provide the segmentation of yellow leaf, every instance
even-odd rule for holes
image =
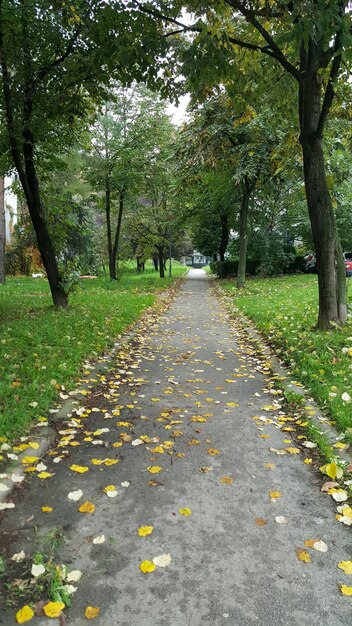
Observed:
[[[29,621],[33,618],[34,614],[34,612],[30,606],[28,605],[24,605],[16,614],[16,620],[18,624],[22,624]]]
[[[93,513],[95,510],[95,505],[92,503],[88,501],[86,501],[78,508],[79,512],[84,513]]]
[[[336,478],[341,478],[343,474],[343,470],[334,462],[332,462],[320,468],[320,471],[326,474],[331,478],[334,480]]]
[[[275,468],[275,465],[272,463],[265,463],[264,466],[266,469],[270,469],[271,470]]]
[[[161,472],[163,468],[159,466],[150,466],[147,468],[150,473],[157,473]]]
[[[35,456],[24,456],[22,460],[22,464],[26,464],[24,465],[36,463],[39,459],[39,457]]]
[[[287,447],[286,446],[285,451],[291,454],[299,454],[300,452],[300,450],[298,448],[294,447]]]
[[[192,439],[186,443],[188,443],[188,445],[197,445],[201,442],[200,441],[196,439]]]
[[[309,540],[305,540],[304,543],[305,547],[312,548],[313,548],[314,544],[319,540],[315,539],[311,539]]]
[[[281,497],[282,496],[281,492],[277,491],[270,491],[269,494],[270,498],[275,499],[277,499]]]
[[[121,447],[122,447],[123,443],[122,445],[122,442],[116,442],[112,444],[112,447],[116,448]]]
[[[342,442],[338,442],[336,443],[335,443],[333,447],[341,449],[346,449],[344,448],[348,447],[348,444]]]
[[[157,446],[155,448],[151,449],[151,451],[153,454],[156,453],[163,454],[165,452],[163,446],[161,445]]]
[[[100,459],[99,459],[93,458],[95,459],[91,459],[91,463],[94,465],[99,466],[97,465],[102,465],[103,461]]]
[[[191,509],[187,507],[186,508],[180,509],[179,510],[179,514],[180,514],[184,516],[190,516],[192,513]]]
[[[53,510],[53,508],[49,506],[42,506],[41,508],[42,512],[47,513],[52,512]]]
[[[304,459],[304,464],[308,464],[307,465],[312,463],[312,459],[311,458],[308,458]]]
[[[40,443],[36,442],[29,441],[28,443],[28,447],[29,447],[33,449],[37,449],[39,448],[39,444]]]
[[[341,593],[344,595],[348,596],[352,596],[352,587],[350,586],[342,585],[340,589]]]
[[[139,567],[140,571],[145,574],[145,573],[149,573],[153,572],[156,568],[156,566],[152,561],[146,560],[139,565]]]
[[[156,482],[158,481],[151,480],[149,482],[148,480],[148,485],[152,487],[156,487],[159,486],[160,483]]]
[[[338,564],[338,567],[343,570],[345,574],[352,574],[352,561],[343,561]]]
[[[88,606],[85,610],[85,617],[89,620],[91,620],[95,618],[99,615],[100,611],[100,608],[98,607]]]
[[[116,464],[119,463],[119,460],[115,459],[105,459],[103,462],[104,465],[107,466],[111,466]]]
[[[153,526],[143,526],[138,528],[138,533],[141,537],[149,535],[153,532]]]
[[[267,434],[262,434],[261,433],[260,438],[266,439],[271,437]]]
[[[212,456],[214,456],[220,454],[220,451],[214,448],[211,448],[207,449],[208,454]]]
[[[261,518],[256,518],[255,523],[259,526],[263,526],[267,524],[267,521],[265,519]]]
[[[192,423],[193,422],[203,423],[207,421],[207,419],[203,417],[201,417],[193,416],[191,419]]]
[[[233,407],[238,407],[239,405],[238,403],[234,402],[228,402],[227,401],[226,406]]]
[[[229,484],[229,485],[233,483],[233,478],[229,476],[223,476],[220,478],[220,482],[225,484]]]
[[[297,548],[296,551],[296,555],[299,560],[303,562],[307,563],[311,562],[311,558],[307,551],[299,548]]]
[[[84,473],[90,470],[89,469],[89,468],[85,466],[82,466],[74,464],[70,466],[69,469],[78,473]]]
[[[160,398],[151,398],[151,401],[154,402],[160,402]]]
[[[54,475],[48,472],[43,471],[37,474],[38,478],[42,479],[46,479],[53,476]]]
[[[110,492],[111,491],[117,491],[117,490],[116,486],[112,485],[109,485],[107,486],[103,489],[104,493]]]
[[[48,617],[59,617],[62,611],[65,607],[65,603],[57,601],[55,602],[48,602],[43,608],[43,609],[45,613]]]

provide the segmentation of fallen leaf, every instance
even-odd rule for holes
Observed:
[[[333,499],[337,502],[343,502],[347,500],[348,496],[347,492],[342,489],[338,489],[332,488],[328,490],[328,494],[332,496]]]
[[[153,531],[154,527],[152,526],[143,526],[138,528],[138,535],[142,537],[145,536],[150,535]]]
[[[16,553],[11,557],[11,561],[12,560],[16,562],[21,562],[25,557],[26,556],[24,551],[23,550],[18,553]]]
[[[305,550],[298,548],[296,550],[296,555],[299,560],[303,562],[307,563],[311,562],[311,558],[308,552]]]
[[[294,447],[287,447],[286,446],[285,451],[291,454],[299,454],[300,452],[300,450],[298,448]]]
[[[328,548],[327,544],[324,541],[320,540],[315,542],[314,543],[312,547],[316,550],[324,553],[327,552]]]
[[[319,540],[313,539],[308,539],[310,540],[305,540],[304,543],[305,547],[312,548],[313,548],[314,544]]]
[[[69,500],[74,501],[78,501],[83,495],[83,491],[79,489],[79,490],[74,491],[69,493],[67,497],[68,497]]]
[[[344,595],[348,596],[352,596],[352,586],[350,586],[342,585],[340,589],[341,593]]]
[[[38,474],[37,473],[38,478],[42,479],[46,479],[52,477],[53,475],[54,474],[47,472],[43,471]]]
[[[66,578],[67,582],[71,583],[72,582],[77,582],[81,579],[82,575],[82,572],[79,570],[73,570],[67,574]]]
[[[331,479],[341,478],[343,475],[343,469],[340,467],[334,462],[333,462],[320,467],[320,471],[327,474]]]
[[[47,513],[52,512],[53,510],[53,508],[49,506],[42,506],[41,508],[42,512]]]
[[[78,473],[84,473],[88,471],[89,471],[89,467],[73,464],[68,468]]]
[[[283,516],[277,516],[276,518],[275,516],[275,521],[280,524],[284,524],[288,523],[288,520]]]
[[[45,573],[45,566],[42,564],[33,564],[31,568],[31,572],[34,577],[38,577],[44,573]]]
[[[105,542],[105,537],[103,533],[102,535],[94,537],[92,543],[96,545],[99,544],[101,544]]]
[[[171,554],[169,553],[165,554],[163,554],[159,556],[153,558],[153,564],[159,567],[165,567],[169,566],[172,560],[171,558]]]
[[[99,607],[87,606],[85,610],[85,615],[86,619],[90,620],[94,619],[98,616],[100,612],[100,608]]]
[[[214,456],[220,454],[220,451],[214,448],[208,448],[207,451],[209,455]]]
[[[192,512],[190,508],[186,507],[187,508],[179,509],[179,514],[180,514],[184,516],[190,516]]]
[[[62,611],[65,607],[65,603],[58,601],[54,602],[49,602],[43,606],[43,609],[46,616],[51,617],[59,617]]]
[[[267,521],[265,519],[261,518],[257,518],[256,517],[255,522],[258,526],[263,526],[267,524]]]
[[[266,469],[273,470],[275,468],[275,464],[271,463],[265,463],[264,466]]]
[[[307,465],[312,463],[312,459],[311,458],[308,458],[304,459],[304,464],[308,464]]]
[[[150,473],[157,473],[161,472],[163,468],[159,466],[150,466],[147,468]]]
[[[223,476],[220,478],[220,482],[226,484],[233,484],[233,478],[230,476]]]
[[[16,614],[16,620],[18,624],[22,624],[31,620],[34,616],[34,612],[30,606],[28,605],[24,605]]]
[[[87,501],[80,505],[80,506],[78,510],[82,513],[88,513],[90,514],[94,512],[95,510],[95,505],[92,503],[88,501]]]
[[[207,472],[212,471],[212,467],[203,466],[199,468],[199,471],[202,473],[209,473]]]
[[[272,499],[277,499],[281,497],[283,497],[282,496],[281,492],[277,491],[269,491],[269,497]]]
[[[343,570],[345,574],[352,574],[352,561],[343,561],[338,564],[338,567]]]
[[[149,573],[153,572],[156,568],[156,566],[152,561],[146,560],[139,565],[139,567],[140,571],[145,574],[145,573]]]
[[[118,494],[116,487],[113,485],[107,485],[103,490],[106,495],[111,498],[116,497]]]

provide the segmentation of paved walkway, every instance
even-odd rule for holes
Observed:
[[[67,618],[69,626],[85,625],[84,609],[89,605],[101,608],[95,624],[105,626],[202,626],[206,624],[233,626],[346,626],[352,622],[351,598],[340,596],[339,584],[351,584],[349,577],[336,567],[339,561],[351,559],[351,533],[334,519],[335,512],[329,496],[320,493],[321,480],[313,468],[303,463],[304,449],[298,454],[278,454],[274,452],[290,446],[290,431],[283,432],[276,421],[284,412],[273,408],[278,396],[272,395],[267,368],[222,311],[203,270],[193,270],[168,312],[153,326],[146,325],[130,350],[120,355],[116,373],[94,389],[87,401],[92,412],[78,423],[62,429],[58,449],[45,461],[53,477],[40,482],[37,478],[19,495],[16,509],[7,512],[2,526],[10,554],[23,549],[27,554],[55,528],[64,530],[64,537],[57,560],[67,564],[70,570],[84,571]],[[170,554],[172,563],[145,574],[138,568],[143,561]],[[324,540],[329,550],[325,553],[304,547],[305,539]],[[14,610],[0,614],[0,623],[5,626],[15,625]],[[88,500],[96,506],[93,514],[77,512],[80,504]],[[298,559],[296,551],[304,548],[312,559],[308,564]],[[70,501],[67,494],[80,489],[85,493],[79,502]],[[153,532],[145,537],[137,534],[140,526],[153,526]],[[108,485],[116,486],[117,497],[107,497],[103,490]],[[90,468],[82,474],[69,468],[76,465]],[[105,543],[95,543],[93,539],[104,534]],[[53,507],[52,513],[42,513],[41,506]],[[119,464],[106,464],[105,459],[119,460]],[[278,523],[274,518],[286,517],[287,523]],[[69,448],[69,455],[56,462]],[[45,618],[30,623],[45,624]],[[268,492],[279,492],[273,499]]]

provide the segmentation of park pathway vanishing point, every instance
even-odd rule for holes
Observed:
[[[275,451],[290,447],[290,431],[282,431],[276,420],[284,411],[274,407],[277,396],[272,394],[268,368],[226,314],[211,289],[211,282],[202,270],[192,270],[168,312],[141,331],[132,344],[120,354],[116,369],[100,384],[92,383],[92,393],[78,403],[94,410],[86,418],[80,409],[82,428],[63,426],[58,449],[44,459],[50,478],[42,480],[35,478],[16,495],[16,509],[7,511],[2,522],[2,535],[10,555],[23,549],[27,554],[55,528],[63,529],[64,538],[55,561],[83,573],[70,610],[65,611],[68,626],[83,626],[87,621],[83,614],[88,604],[101,609],[93,623],[102,626],[199,626],[207,624],[235,626],[346,626],[352,623],[351,598],[340,595],[339,585],[352,583],[336,565],[351,558],[351,530],[336,521],[331,498],[320,492],[321,481],[315,470],[303,463],[304,453],[278,455]],[[15,610],[5,610],[2,602],[0,625],[15,626]],[[324,553],[304,547],[305,539],[323,540],[329,549]],[[153,572],[141,573],[139,565],[160,556],[165,555]],[[79,506],[87,500],[96,506],[93,514],[78,512]],[[34,618],[31,624],[59,624],[59,619]],[[117,497],[108,497],[103,490],[108,485],[116,486]],[[69,492],[83,490],[81,501],[68,500]],[[296,556],[304,548],[312,560],[306,564]],[[153,526],[152,534],[139,536],[138,527]],[[52,513],[42,513],[41,506],[53,507]],[[90,468],[83,473],[75,472],[75,466]],[[104,533],[105,543],[92,542]],[[58,458],[69,449],[68,457]]]

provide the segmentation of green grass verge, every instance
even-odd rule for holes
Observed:
[[[8,278],[5,285],[0,285],[0,437],[13,438],[24,433],[33,419],[46,414],[51,403],[58,395],[58,388],[73,389],[85,358],[92,359],[112,346],[118,335],[137,319],[145,308],[152,305],[158,292],[168,287],[176,277],[186,273],[183,265],[173,263],[173,278],[161,280],[148,263],[145,273],[137,274],[131,269],[125,269],[119,282],[110,282],[107,278],[88,279],[82,280],[76,292],[71,295],[68,310],[54,310],[48,286],[46,279],[33,279],[29,277]]]
[[[341,329],[328,332],[315,330],[314,326],[317,320],[318,306],[317,276],[313,275],[296,275],[274,278],[256,278],[248,280],[244,291],[238,291],[232,281],[220,281],[227,294],[233,295],[236,306],[255,323],[257,327],[275,348],[280,357],[289,365],[294,377],[305,385],[320,406],[327,411],[339,430],[343,432],[352,427],[352,403],[342,400],[342,394],[347,393],[352,397],[352,325],[351,320]],[[349,440],[351,432],[347,432]]]

